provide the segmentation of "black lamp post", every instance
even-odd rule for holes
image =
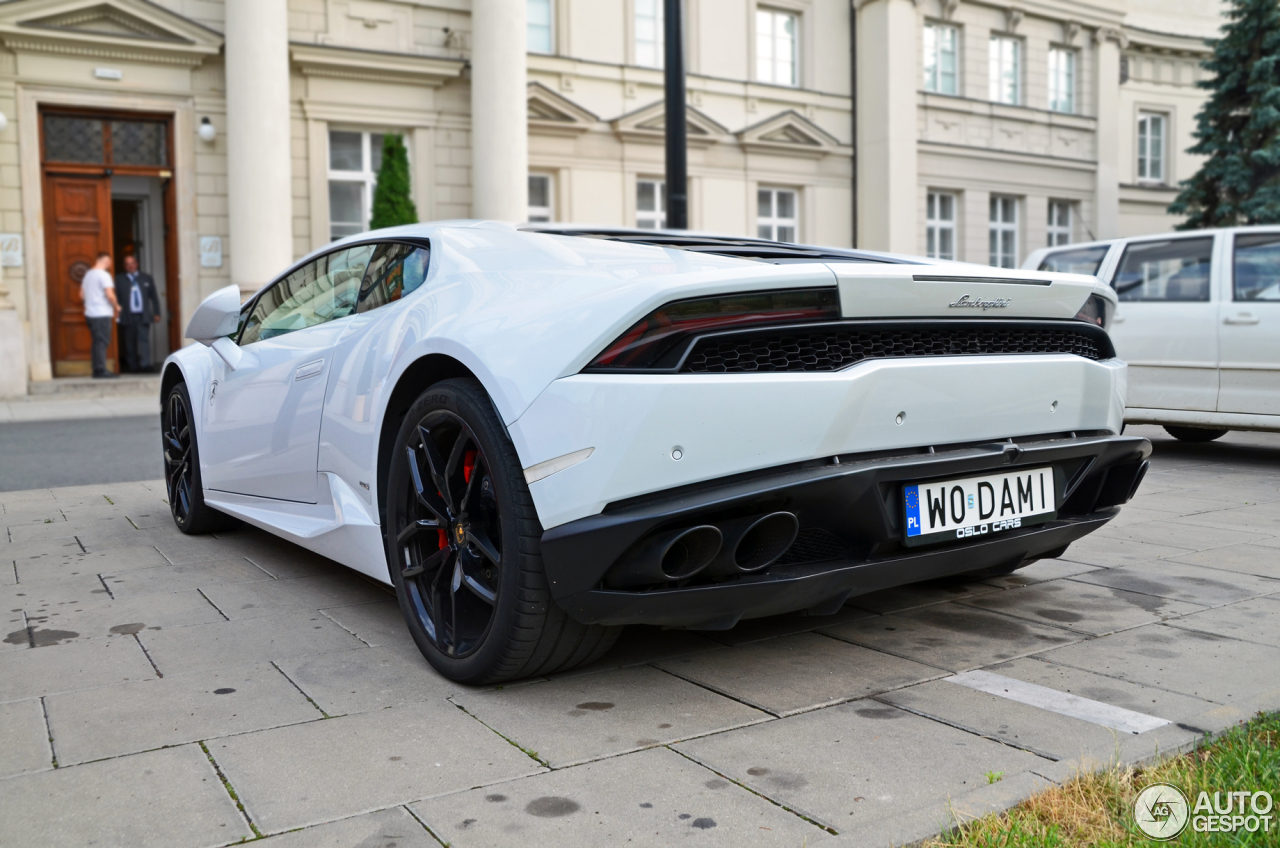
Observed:
[[[664,49],[665,115],[665,180],[667,208],[666,224],[669,229],[688,229],[686,93],[681,0],[664,0]]]

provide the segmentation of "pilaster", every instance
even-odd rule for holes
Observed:
[[[919,252],[917,229],[917,90],[921,76],[917,49],[919,24],[915,0],[861,0],[854,4],[858,14],[856,48],[858,129],[856,162],[858,195],[858,247],[911,254]]]
[[[290,77],[287,0],[226,0],[227,163],[230,246],[230,269],[233,282],[246,294],[262,286],[289,265],[293,259],[291,179]]]
[[[472,212],[473,217],[522,222],[527,216],[528,150],[527,116],[526,0],[473,0],[471,73],[472,145],[471,181],[473,189]]]

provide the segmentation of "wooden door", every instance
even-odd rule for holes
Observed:
[[[44,190],[46,226],[47,285],[49,310],[51,351],[55,376],[83,376],[91,373],[91,338],[84,316],[80,285],[85,272],[91,268],[99,252],[111,251],[111,177],[100,175],[70,175],[46,173]],[[118,371],[114,332],[108,352],[108,371]]]

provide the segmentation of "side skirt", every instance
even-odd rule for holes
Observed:
[[[206,489],[204,495],[206,504],[263,530],[342,564],[386,584],[392,585],[385,558],[382,528],[360,498],[337,474],[321,471],[318,489],[319,503],[312,504],[266,498]]]

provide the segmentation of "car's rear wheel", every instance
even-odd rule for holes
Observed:
[[[1177,440],[1192,443],[1204,443],[1213,441],[1227,434],[1227,429],[1206,428],[1183,426],[1165,425],[1164,429]]]
[[[540,558],[541,527],[516,453],[483,387],[473,379],[452,379],[429,387],[410,408],[401,427],[392,454],[385,499],[388,564],[411,636],[429,662],[447,678],[470,684],[489,683],[566,669],[596,659],[611,647],[622,628],[578,624],[557,607],[551,597]]]
[[[235,526],[235,519],[208,506],[204,502],[196,432],[190,397],[185,383],[178,383],[170,389],[162,408],[162,445],[165,464],[167,496],[174,521],[180,531],[186,534],[201,534]]]

